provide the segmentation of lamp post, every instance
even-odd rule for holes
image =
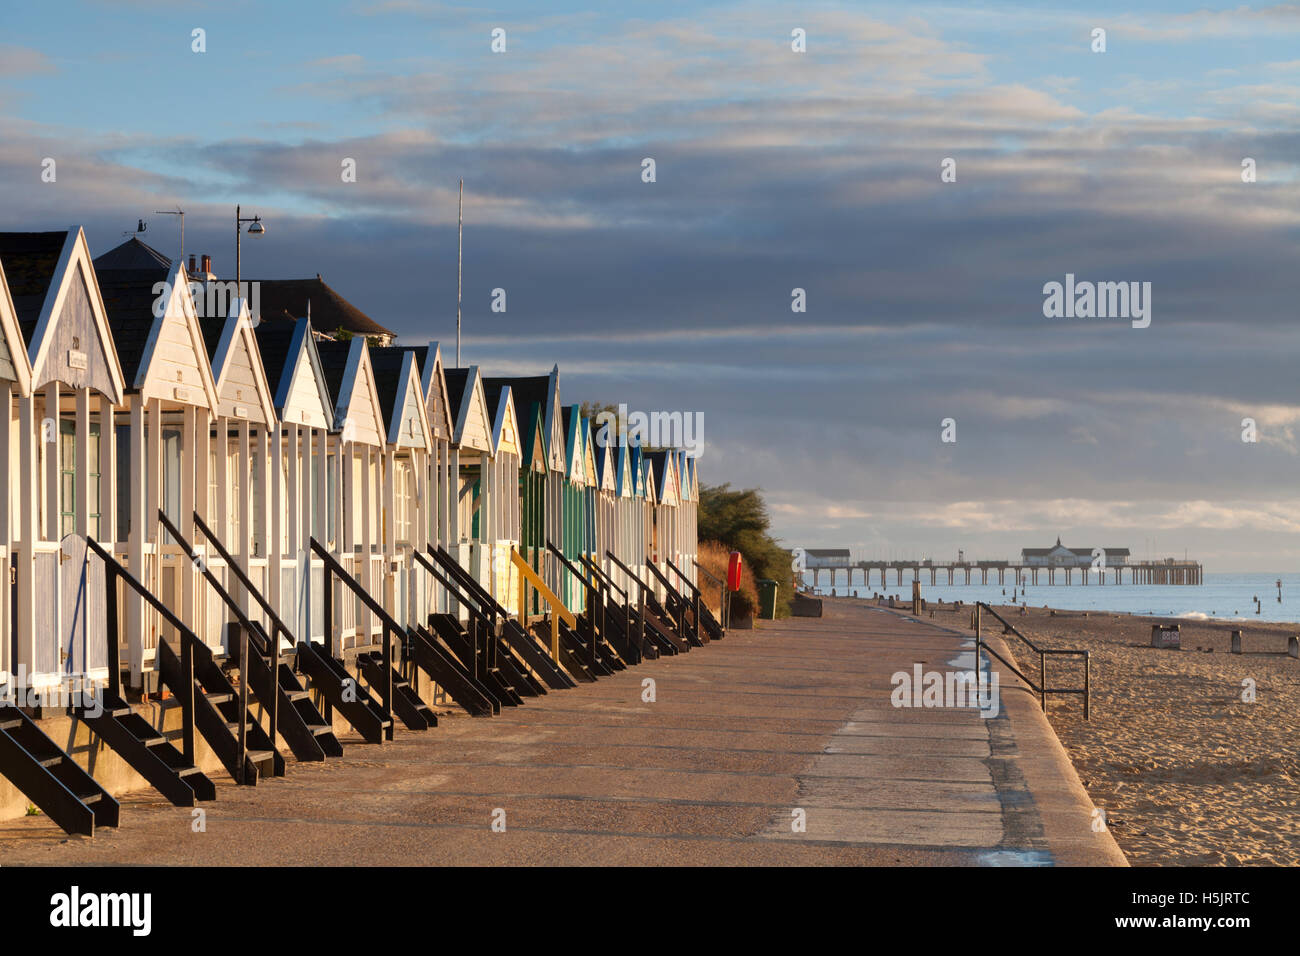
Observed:
[[[241,282],[241,245],[242,223],[250,223],[248,230],[250,235],[260,235],[265,233],[265,228],[259,216],[247,217],[240,217],[241,207],[237,204],[236,217],[236,281],[239,297],[243,297]]]

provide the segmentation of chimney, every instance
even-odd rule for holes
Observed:
[[[210,255],[205,254],[201,256],[202,272],[205,274],[211,274],[212,270],[211,268],[212,262]]]
[[[196,256],[192,253],[189,258],[189,262],[188,271],[192,274],[196,272]]]

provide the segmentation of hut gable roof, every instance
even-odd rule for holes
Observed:
[[[254,331],[261,359],[272,393],[276,414],[281,421],[301,424],[314,428],[333,429],[333,402],[309,319],[266,318],[259,323]]]
[[[616,461],[616,453],[614,448],[596,441],[594,447],[596,472],[598,477],[598,487],[603,491],[617,494]]]
[[[580,485],[587,483],[583,457],[584,435],[581,425],[580,405],[564,406],[562,416],[565,439],[564,446],[566,456],[565,465],[565,472],[570,482]]]
[[[314,278],[273,280],[259,280],[262,315],[277,315],[286,312],[294,316],[307,315],[309,301],[314,328],[324,333],[332,335],[339,330],[362,336],[378,336],[390,341],[395,334],[375,321],[336,292],[317,274]]]
[[[381,408],[386,424],[386,439],[388,444],[400,447],[428,449],[432,442],[421,383],[417,374],[417,362],[413,349],[377,348],[370,351]]]
[[[7,281],[32,370],[32,389],[57,381],[74,387],[88,387],[109,397],[116,405],[122,401],[125,383],[83,230],[77,228],[58,232],[34,233],[0,233],[0,259],[5,265]]]
[[[594,444],[590,419],[580,416],[580,428],[582,435],[584,453],[582,465],[586,483],[590,487],[596,488],[600,487],[594,452]]]
[[[635,484],[632,478],[632,449],[625,443],[620,443],[616,450],[616,494],[620,497],[631,497],[636,493]]]
[[[485,386],[506,385],[510,387],[517,417],[521,423],[522,432],[528,433],[532,425],[532,408],[536,409],[541,418],[541,426],[537,433],[543,449],[545,467],[562,473],[566,472],[566,462],[563,415],[556,412],[558,405],[558,366],[548,376],[495,378],[484,378]],[[524,441],[525,455],[531,463],[531,438]]]
[[[526,413],[523,422],[522,449],[523,453],[522,462],[523,467],[530,471],[545,473],[547,469],[546,435],[543,410],[540,406],[534,403],[529,405],[530,411]]]
[[[178,265],[172,272],[143,269],[97,271],[107,314],[128,390],[139,393],[144,400],[157,399],[199,406],[212,410],[218,406],[218,393],[203,330],[183,267]]]
[[[646,452],[647,461],[651,464],[656,487],[656,498],[661,503],[674,506],[680,502],[676,472],[676,454],[668,451]]]
[[[438,342],[431,342],[426,346],[387,346],[386,350],[410,354],[413,358],[431,437],[448,442],[455,427],[448,407],[447,390]],[[381,349],[372,349],[372,357]]]
[[[203,319],[204,338],[207,343],[218,394],[218,414],[228,417],[245,418],[258,424],[273,425],[277,418],[273,395],[245,300],[235,299],[231,305],[229,317],[224,320]]]
[[[452,368],[444,369],[451,417],[454,424],[451,442],[459,447],[491,454],[493,450],[491,430],[492,426],[483,390],[482,380],[477,365],[466,368]]]
[[[334,428],[341,433],[344,441],[379,446],[383,444],[386,431],[382,426],[383,419],[366,341],[361,337],[355,337],[346,342],[323,340],[315,343],[334,402],[333,417]]]
[[[489,411],[493,418],[492,438],[494,454],[507,453],[522,458],[522,451],[517,412],[510,386],[500,384],[491,386],[484,384],[484,395]]]
[[[20,396],[30,394],[31,376],[30,362],[24,344],[21,330],[9,290],[2,262],[0,262],[0,381],[15,383]]]

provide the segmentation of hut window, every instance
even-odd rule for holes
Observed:
[[[409,542],[412,538],[412,518],[414,506],[414,473],[408,461],[397,461],[395,465],[395,506],[394,527],[396,541]]]
[[[178,521],[180,516],[181,476],[181,431],[173,429],[164,429],[162,433],[163,459],[162,505],[169,518],[173,521]]]
[[[228,452],[226,457],[227,475],[227,487],[229,489],[228,512],[229,539],[240,554],[244,551],[241,536],[240,520],[241,514],[241,472],[238,451]]]
[[[207,515],[217,515],[218,483],[218,458],[216,450],[209,450],[208,476],[207,499]]]
[[[76,421],[63,419],[59,421],[60,429],[60,480],[61,484],[60,501],[60,533],[64,536],[77,531],[76,470]],[[93,421],[90,425],[89,459],[90,471],[90,505],[94,508],[88,514],[88,531],[96,539],[100,539],[100,425]]]

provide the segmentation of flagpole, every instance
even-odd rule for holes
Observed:
[[[458,283],[457,306],[457,333],[456,362],[457,368],[461,367],[461,320],[462,286],[463,238],[463,177],[460,181],[458,207]]]

